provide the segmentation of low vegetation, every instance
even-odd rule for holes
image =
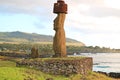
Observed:
[[[112,80],[112,79],[105,76],[101,74],[92,72],[89,72],[86,76],[78,74],[76,75],[72,75],[68,77],[56,75],[52,75],[46,74],[40,71],[33,69],[22,67],[16,67],[14,62],[8,61],[0,61],[1,66],[0,67],[0,80],[44,80],[48,79],[57,80]]]
[[[16,63],[15,62],[7,61],[0,61],[0,67],[15,67],[16,65]],[[0,69],[0,71],[1,71],[1,70]]]
[[[52,78],[54,80],[112,80],[112,79],[100,74],[92,72],[91,74],[88,74],[88,76],[84,76],[77,74],[79,75],[71,75],[70,77],[60,76],[46,74],[36,70],[32,69],[23,68],[9,67],[1,67],[0,70],[0,80],[44,80]]]
[[[55,80],[70,80],[68,78],[61,76],[54,76],[47,74],[45,74],[39,71],[32,69],[24,68],[10,67],[1,67],[0,70],[0,80],[46,80],[47,78],[51,78]]]
[[[17,43],[15,42],[22,43],[31,43],[34,42],[32,43],[36,42],[34,43],[39,42],[37,43],[42,42],[53,42],[53,36],[48,35],[44,35],[35,33],[29,33],[17,31],[13,32],[0,32],[0,42],[11,42],[15,43],[13,42]],[[84,45],[84,43],[78,41],[73,39],[67,38],[66,37],[66,41],[72,43],[70,42],[75,43],[76,43],[76,42],[80,44],[80,45]]]
[[[36,44],[31,43],[27,44],[16,44],[2,43],[4,44],[0,44],[0,51],[9,52],[16,52],[17,54],[17,52],[30,54],[31,50],[32,47],[35,46],[38,48],[39,55],[44,55],[42,54],[47,55],[53,55],[54,51],[53,50],[53,45],[49,43],[50,44],[46,43],[42,43]],[[82,53],[119,53],[120,51],[120,49],[113,49],[102,47],[102,48],[98,46],[92,47],[94,46],[78,46],[77,44],[71,45],[73,44],[67,44],[67,54],[71,55],[75,53],[77,54]]]

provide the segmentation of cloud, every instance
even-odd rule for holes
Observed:
[[[89,34],[91,35],[85,35],[81,38],[84,38],[84,42],[88,45],[94,45],[95,47],[96,44],[102,47],[104,46],[113,48],[117,47],[115,48],[120,48],[120,45],[116,45],[119,44],[120,39],[119,36],[118,38],[119,34],[91,34],[93,35]],[[88,42],[89,39],[89,44]]]
[[[65,0],[67,3],[72,5],[81,4],[81,3],[84,4],[89,4],[94,5],[92,4],[96,5],[95,4],[97,5],[105,3],[104,2],[104,0],[73,0],[75,1],[71,0]]]
[[[77,13],[82,14],[87,16],[100,17],[115,16],[120,17],[120,4],[119,6],[120,1],[118,0],[77,0],[73,1],[70,1],[68,2],[69,6],[69,12],[67,13],[74,14],[72,13]]]
[[[118,44],[120,40],[118,37],[120,34],[120,12],[119,0],[65,0],[65,1],[68,5],[68,13],[66,17],[65,25],[66,33],[67,37],[73,38],[83,42],[87,44],[88,45],[94,45],[99,44],[97,45],[111,46],[115,47],[115,45],[120,48],[120,46],[116,45]],[[24,14],[31,15],[37,17],[37,21],[33,22],[33,26],[37,27],[36,31],[34,32],[44,32],[46,35],[46,31],[48,31],[50,35],[51,34],[52,34],[53,20],[56,16],[57,15],[53,14],[53,4],[58,1],[56,0],[0,0],[0,13],[4,13],[19,14]],[[31,31],[33,31],[32,29]],[[33,27],[32,28],[33,30]]]
[[[10,11],[15,12],[21,12],[36,13],[42,13],[52,11],[53,5],[53,3],[57,2],[57,0],[46,0],[48,1],[44,0],[0,0],[0,5]],[[90,5],[94,4],[98,4],[96,5],[104,3],[103,2],[103,0],[74,0],[76,1],[70,0],[66,0],[66,3],[68,3],[68,5],[74,7],[74,5],[85,4],[92,4]]]
[[[48,0],[49,1],[41,0],[0,0],[0,7],[4,8],[4,10],[15,13],[22,13],[33,14],[37,14],[42,15],[40,14],[44,15],[42,14],[49,14],[46,12],[48,12],[52,9],[50,8],[51,6],[52,8],[51,3],[53,6],[52,1]]]
[[[46,0],[48,1],[42,0],[0,0],[0,11],[16,13],[23,13],[39,15],[44,15],[48,16],[52,15],[53,9],[53,3],[57,2],[54,0]],[[107,0],[74,0],[76,1],[70,0],[66,0],[66,3],[68,3],[69,11],[68,13],[71,13],[75,11],[75,10],[78,11],[78,12],[83,14],[86,15],[98,17],[111,16],[120,16],[120,11],[119,9],[115,9],[110,7],[104,6],[105,3],[106,5],[109,4]]]
[[[111,8],[103,6],[92,6],[88,9],[90,10],[85,12],[80,11],[81,13],[89,16],[99,17],[103,17],[114,16],[120,17],[120,9]]]
[[[118,17],[113,17],[115,16],[111,17],[113,16],[106,17],[102,17],[100,18],[91,16],[87,16],[80,14],[82,15],[77,16],[78,19],[74,19],[73,17],[75,16],[71,17],[69,16],[68,20],[67,18],[66,26],[73,27],[79,30],[81,30],[85,31],[86,29],[86,32],[96,33],[94,32],[98,33],[97,32],[101,33],[99,32],[104,33],[102,32],[106,33],[105,32],[107,33],[114,32],[116,33],[120,31],[120,26],[119,28],[120,24],[119,21],[120,23],[120,18]]]
[[[120,4],[120,0],[104,0],[104,4],[108,7],[118,9],[120,9],[120,5],[118,4]]]

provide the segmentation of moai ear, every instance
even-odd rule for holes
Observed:
[[[57,3],[54,3],[54,8],[53,13],[59,14],[57,13],[63,13],[67,14],[67,4],[65,4],[64,0],[57,0]]]

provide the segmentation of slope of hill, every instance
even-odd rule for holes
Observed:
[[[28,33],[16,31],[14,32],[0,32],[0,42],[52,42],[53,41],[53,37],[51,36],[46,35],[42,35],[34,33]],[[70,43],[79,43],[84,46],[85,44],[76,40],[68,38],[65,40]]]

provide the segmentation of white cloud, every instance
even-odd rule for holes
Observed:
[[[2,6],[2,8],[3,8],[7,11],[14,13],[22,13],[33,14],[37,15],[35,14],[41,15],[46,14],[47,15],[49,11],[50,14],[50,10],[52,14],[52,7],[53,3],[51,2],[54,2],[50,0],[44,1],[46,0],[0,0],[0,6]]]
[[[97,45],[114,47],[118,48],[118,47],[120,48],[119,44],[120,38],[118,37],[120,34],[120,4],[119,6],[120,1],[118,0],[65,0],[68,5],[68,12],[65,24],[66,32],[68,37],[74,38],[85,43],[89,45]],[[41,16],[38,18],[44,18],[44,21],[50,21],[48,23],[50,23],[52,27],[52,21],[56,15],[52,13],[53,7],[53,3],[57,2],[57,0],[19,0],[0,0],[0,7],[2,6],[3,9],[2,10],[4,9],[4,11],[14,13],[23,13],[27,14]],[[46,24],[47,22],[44,23],[48,26],[48,24]],[[41,25],[43,24],[38,24]]]
[[[120,48],[120,45],[118,45],[120,40],[119,36],[118,38],[119,34],[93,34],[91,35],[87,35],[83,38],[85,38],[84,41],[85,41],[87,45],[96,45],[96,44],[102,47],[104,46],[114,48]],[[87,40],[89,40],[89,44],[88,41]]]
[[[120,9],[120,0],[104,0],[105,5],[112,8]]]
[[[79,5],[70,6],[70,11],[68,15],[67,14],[66,27],[67,25],[69,29],[70,28],[75,32],[71,32],[69,36],[68,34],[69,37],[73,38],[73,37],[78,40],[82,41],[88,45],[100,45],[101,47],[104,46],[114,48],[120,48],[119,44],[118,44],[120,40],[120,38],[118,37],[120,34],[120,10],[116,8],[117,9],[110,7],[106,6],[105,4],[101,3],[98,5],[93,5],[86,3],[88,4],[84,3],[80,3]],[[70,31],[66,32],[69,33],[69,32]],[[80,7],[85,7],[83,8]]]

